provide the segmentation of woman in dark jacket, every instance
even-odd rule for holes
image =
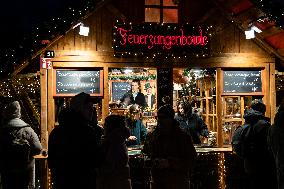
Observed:
[[[272,151],[275,160],[277,172],[278,185],[278,189],[284,189],[284,139],[284,97],[280,105],[274,121],[274,125],[271,126],[269,130],[268,139],[269,145]]]
[[[129,116],[127,119],[127,125],[130,130],[130,136],[127,141],[127,146],[135,145],[139,145],[143,144],[146,138],[147,132],[147,130],[143,123],[140,119],[140,112],[134,107],[136,106],[131,106],[129,109]]]
[[[206,125],[201,118],[201,117],[196,114],[192,112],[192,108],[190,104],[187,102],[181,101],[178,105],[178,112],[175,118],[178,121],[180,126],[183,131],[191,136],[194,144],[199,144],[201,143],[200,136],[202,136],[208,138],[209,133]]]

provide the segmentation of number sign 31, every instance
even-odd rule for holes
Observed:
[[[55,56],[55,52],[52,50],[47,50],[49,51],[45,51],[44,56],[44,58],[54,58]]]

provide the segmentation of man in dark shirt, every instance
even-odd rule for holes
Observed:
[[[123,97],[119,100],[122,102],[124,102],[125,98],[130,98],[130,104],[136,104],[138,105],[143,109],[147,106],[144,94],[140,92],[140,81],[136,79],[134,79],[131,84],[131,91],[129,91],[123,95]]]

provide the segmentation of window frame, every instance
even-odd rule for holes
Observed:
[[[159,0],[160,2],[160,4],[158,5],[146,5],[146,0],[144,2],[144,13],[146,9],[149,8],[156,8],[160,10],[160,22],[158,23],[164,23],[163,14],[164,14],[163,11],[165,9],[173,9],[177,10],[177,22],[174,23],[178,23],[179,21],[179,4],[178,4],[175,6],[164,6],[164,2],[163,1],[165,0]],[[146,23],[145,19],[146,21],[146,13],[145,16],[144,20]],[[147,22],[150,23],[152,22]]]

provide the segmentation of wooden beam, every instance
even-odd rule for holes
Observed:
[[[232,8],[233,7],[238,4],[240,0],[228,0],[230,1],[226,0],[228,1],[222,1],[222,6],[227,10],[231,10]]]
[[[271,106],[270,101],[270,82],[269,78],[270,76],[269,69],[269,65],[268,63],[265,67],[265,68],[262,72],[262,79],[263,85],[262,83],[264,96],[263,100],[266,106],[266,116],[269,117],[270,117],[270,112],[271,114],[270,109]]]
[[[259,16],[263,14],[260,10],[254,7],[249,9],[245,11],[244,11],[237,15],[233,16],[233,18],[237,20],[241,23],[242,23],[242,27],[247,28],[249,24],[255,21],[256,21],[256,20]]]
[[[110,57],[106,55],[100,56],[96,56],[95,52],[94,55],[87,58],[84,56],[79,56],[76,58],[72,57],[66,58],[65,56],[56,58],[53,61],[53,67],[103,67],[106,65],[109,67],[117,67],[122,65],[132,67],[151,67],[164,66],[172,64],[176,67],[188,67],[188,66],[201,68],[214,67],[262,67],[266,66],[262,63],[274,63],[275,59],[271,57],[259,57],[252,53],[233,53],[223,54],[219,57],[217,56],[206,58],[173,58],[166,60],[165,59],[157,60],[150,59],[144,58],[118,58],[111,56]],[[160,63],[158,66],[158,62]]]
[[[41,119],[40,123],[41,133],[41,143],[44,149],[47,149],[48,145],[48,136],[47,121],[48,117],[47,119],[47,70],[45,69],[40,69],[40,80],[41,88],[40,86],[41,94],[41,99],[40,97],[41,103]]]
[[[280,55],[284,56],[284,48],[280,48],[282,49],[277,49],[277,51]]]
[[[217,146],[219,147],[223,147],[223,137],[222,120],[222,96],[221,98],[222,90],[222,72],[221,68],[217,68],[216,77],[216,106],[217,124]]]
[[[269,66],[270,82],[270,103],[271,107],[270,105],[271,112],[270,113],[271,117],[271,121],[272,125],[274,123],[274,119],[276,112],[276,97],[275,93],[276,95],[275,80],[275,64],[270,64]]]
[[[103,103],[102,110],[102,121],[103,123],[105,119],[109,114],[109,90],[108,75],[109,75],[108,72],[108,68],[109,67],[105,66],[103,72],[104,70],[104,96],[102,100],[102,105]]]
[[[260,39],[264,39],[264,38],[272,36],[278,34],[282,32],[284,32],[284,30],[281,28],[274,26],[270,27],[268,29],[264,30],[260,33],[259,32],[256,36]]]
[[[48,81],[47,85],[48,91],[48,133],[50,133],[53,129],[55,125],[55,104],[53,96],[54,88],[54,82],[53,69],[49,69],[48,72]]]
[[[120,12],[117,8],[110,4],[107,4],[106,7],[111,13],[117,17],[122,20],[126,20],[126,16]]]

